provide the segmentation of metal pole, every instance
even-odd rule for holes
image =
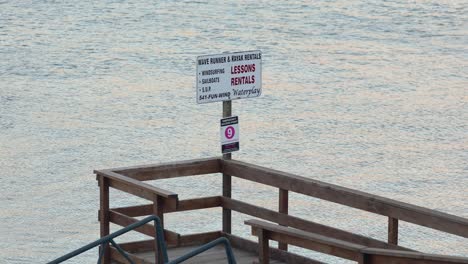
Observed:
[[[231,210],[223,208],[223,214],[222,218],[223,222],[223,232],[231,234]],[[231,198],[231,192],[232,180],[231,176],[223,173],[223,196],[227,198]],[[230,100],[228,101],[223,101],[223,118],[228,117],[232,115],[232,101]],[[223,154],[223,160],[231,160],[231,153],[226,153],[228,154]]]

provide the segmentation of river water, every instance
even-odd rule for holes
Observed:
[[[366,1],[201,1],[22,1],[0,0],[0,249],[0,263],[44,263],[98,238],[99,226],[97,221],[98,191],[93,169],[219,156],[219,121],[222,103],[195,104],[195,56],[228,51],[261,50],[263,54],[263,93],[260,98],[233,101],[233,113],[240,118],[241,150],[233,158],[400,200],[468,218],[468,2],[464,0]],[[386,218],[297,195],[291,195],[291,214],[384,240],[386,236]],[[401,222],[400,244],[427,252],[468,256],[467,239]],[[168,227],[182,233],[220,229],[221,212],[217,209],[167,216]],[[220,194],[219,175],[163,181],[161,186],[180,193],[181,198]],[[276,209],[276,190],[235,179],[233,196]],[[234,213],[234,233],[248,235],[248,228],[241,223],[247,216]],[[135,199],[111,193],[113,207],[134,204]],[[88,263],[97,261],[96,251],[91,251],[69,263]],[[333,263],[341,261],[293,248],[292,250]]]

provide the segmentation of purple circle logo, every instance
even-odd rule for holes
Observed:
[[[233,126],[228,126],[225,131],[225,136],[227,139],[231,139],[233,138],[235,134],[235,130]]]

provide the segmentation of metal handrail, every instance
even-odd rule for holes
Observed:
[[[145,224],[151,221],[155,221],[156,236],[158,243],[159,248],[163,254],[163,258],[166,263],[168,259],[167,252],[163,236],[162,235],[162,228],[160,223],[160,219],[156,216],[152,215],[130,225],[111,234],[101,238],[93,242],[78,249],[67,254],[48,263],[49,264],[57,264],[76,256],[89,250],[97,246],[101,245],[103,246],[98,260],[98,264],[100,263],[103,255],[106,248],[106,244],[110,243],[115,246],[116,245],[117,250],[132,264],[134,264],[132,260],[128,256],[114,241],[113,239]],[[161,240],[164,243],[160,243]]]
[[[129,256],[125,252],[113,239],[145,224],[151,221],[155,221],[155,229],[158,248],[162,253],[163,263],[168,264],[177,264],[189,259],[217,245],[222,244],[224,245],[229,264],[236,264],[236,262],[231,245],[228,239],[224,237],[219,238],[201,246],[198,248],[172,261],[169,261],[168,257],[166,244],[163,235],[163,231],[160,219],[156,215],[152,215],[145,218],[113,233],[97,240],[76,250],[71,252],[48,263],[49,264],[57,264],[67,260],[100,245],[102,246],[97,263],[100,264],[106,249],[106,244],[111,243],[116,248],[118,252],[128,260],[130,264],[135,264]]]

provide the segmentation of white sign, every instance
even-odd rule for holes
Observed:
[[[201,56],[197,57],[197,103],[201,104],[206,103],[239,99],[257,97],[261,95],[261,85],[262,81],[261,66],[261,51],[251,51],[232,53],[227,53]]]
[[[239,132],[238,119],[237,115],[232,117],[224,118],[220,120],[221,126],[220,132],[221,140],[221,145],[222,153],[228,153],[239,150]]]

